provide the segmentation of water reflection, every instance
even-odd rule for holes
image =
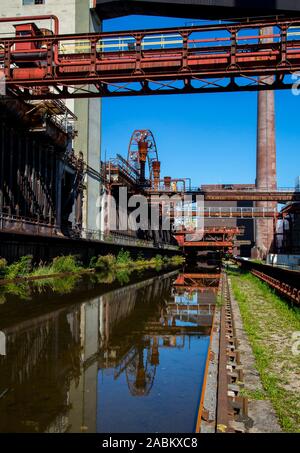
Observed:
[[[214,286],[210,285],[206,293],[194,288],[194,292],[177,282],[187,281],[173,272],[155,277],[141,276],[139,282],[107,292],[109,286],[94,288],[95,282],[81,282],[82,291],[74,292],[60,299],[42,290],[22,306],[13,298],[3,305],[14,309],[10,317],[6,311],[6,321],[0,322],[0,432],[11,432],[193,432],[199,400],[215,300]]]

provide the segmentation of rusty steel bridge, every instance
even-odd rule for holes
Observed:
[[[289,76],[300,69],[300,41],[299,37],[300,17],[280,17],[233,22],[217,25],[204,25],[191,27],[67,35],[59,35],[59,23],[55,16],[51,16],[55,23],[53,34],[44,36],[34,27],[25,33],[22,25],[16,25],[17,33],[15,37],[0,37],[0,63],[3,67],[7,86],[11,93],[23,99],[55,99],[187,93],[270,90],[277,89],[291,89],[293,82]],[[0,22],[19,21],[25,18],[0,18]],[[273,26],[272,34],[265,30]],[[274,76],[270,82],[270,76]]]

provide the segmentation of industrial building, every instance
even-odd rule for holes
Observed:
[[[101,21],[95,7],[95,1],[91,0],[68,0],[68,2],[64,2],[57,0],[44,0],[40,1],[30,0],[13,0],[8,3],[1,2],[0,7],[0,16],[3,20],[7,17],[14,17],[19,19],[22,17],[48,16],[49,18],[42,21],[36,20],[34,21],[38,27],[53,31],[54,22],[50,16],[54,15],[58,17],[59,21],[59,33],[64,34],[69,34],[93,32],[101,32]],[[73,122],[74,131],[73,146],[77,156],[82,152],[85,163],[99,173],[100,169],[101,127],[101,99],[88,99],[72,100],[67,101],[67,106],[77,120]],[[86,179],[85,183],[88,188],[83,205],[83,227],[87,229],[94,230],[100,229],[99,214],[100,204],[99,199],[101,191],[97,177],[89,175]],[[14,36],[16,21],[7,23],[3,22],[0,26],[2,36]]]
[[[222,52],[217,59],[207,53],[207,49],[197,48],[191,34],[226,31],[226,25],[218,24],[165,30],[164,45],[150,43],[149,39],[156,39],[160,30],[133,32],[101,33],[101,20],[132,13],[157,14],[157,2],[70,1],[67,5],[51,0],[40,2],[16,0],[0,7],[1,36],[6,37],[0,46],[7,93],[1,100],[4,112],[10,112],[2,121],[1,211],[3,232],[48,235],[101,241],[106,233],[105,221],[104,193],[111,191],[112,170],[118,172],[114,185],[129,184],[135,193],[189,193],[188,187],[173,189],[178,182],[169,177],[160,178],[160,161],[151,155],[153,145],[140,140],[135,163],[130,161],[130,156],[120,158],[116,166],[101,163],[101,97],[162,94],[148,83],[157,84],[171,77],[180,77],[183,83],[181,87],[174,85],[167,93],[190,93],[258,90],[256,185],[219,188],[213,185],[189,191],[195,195],[200,192],[204,197],[210,217],[214,211],[214,219],[206,219],[207,228],[222,226],[246,226],[246,236],[238,238],[240,245],[234,249],[235,253],[249,255],[251,250],[252,257],[265,259],[269,252],[274,252],[277,211],[277,202],[297,201],[298,193],[282,193],[277,188],[274,89],[286,89],[292,85],[284,79],[291,69],[296,71],[299,65],[297,50],[297,39],[287,41],[288,28],[297,23],[295,1],[286,6],[291,18],[287,23],[284,15],[255,18],[253,13],[268,12],[258,4],[233,5],[229,2],[215,2],[210,7],[199,1],[189,5],[189,16],[213,18],[214,14],[238,13],[245,7],[244,14],[252,9],[252,17],[237,24],[232,15],[231,38],[223,38]],[[198,74],[201,69],[204,80],[222,76],[227,84],[210,83],[195,87],[193,71]],[[259,33],[256,42],[240,43],[239,30],[250,28]],[[150,230],[143,233],[143,238],[154,244],[172,242],[171,236],[162,234],[156,239]],[[183,3],[177,0],[173,15],[170,10],[173,1],[160,2],[166,14],[178,16]],[[178,33],[178,49],[168,48],[168,35]],[[149,166],[150,187],[145,186],[145,161],[154,162],[153,167]],[[120,82],[136,84],[137,89],[111,88]],[[249,85],[239,85],[239,77],[249,73]],[[131,173],[126,182],[119,170],[127,167]],[[279,43],[273,27],[282,29]],[[24,140],[27,144],[25,156],[20,147]],[[12,125],[16,120],[20,133],[16,134]],[[221,219],[216,220],[216,208],[220,208]],[[281,12],[283,5],[276,3],[276,12]],[[236,211],[224,212],[221,208],[231,208]],[[17,179],[14,178],[13,169],[17,166]],[[218,48],[208,47],[213,52],[220,52]],[[6,152],[11,155],[9,162]]]

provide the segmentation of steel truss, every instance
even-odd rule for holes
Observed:
[[[289,76],[300,70],[300,45],[299,34],[296,30],[300,25],[300,18],[276,18],[238,23],[190,27],[88,34],[11,37],[0,39],[0,59],[9,92],[25,99],[74,98],[81,98],[213,92],[250,91],[282,89],[290,89],[295,81]],[[266,27],[273,27],[273,34],[267,34]]]

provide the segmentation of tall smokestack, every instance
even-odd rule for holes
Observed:
[[[258,94],[258,112],[257,135],[257,149],[256,172],[256,188],[261,189],[276,190],[277,186],[276,163],[275,121],[275,100],[273,91],[260,91]],[[265,258],[270,251],[274,238],[274,226],[273,219],[256,219],[256,246],[255,255],[259,258]],[[257,202],[255,206],[260,207],[277,208],[277,202]],[[273,27],[267,27],[261,30],[261,35],[273,35]],[[273,84],[274,79],[272,75],[271,77],[260,79],[265,83]],[[272,42],[273,38],[264,38],[260,41],[265,43]]]

